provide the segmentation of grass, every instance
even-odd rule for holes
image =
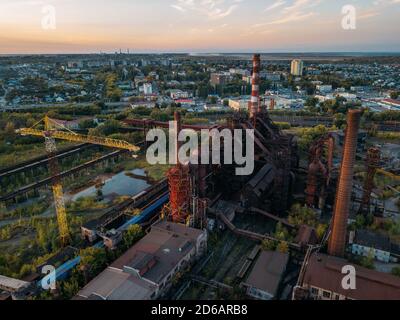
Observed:
[[[141,155],[136,159],[129,159],[123,162],[122,164],[127,171],[133,170],[136,169],[143,169],[146,173],[148,177],[151,181],[157,181],[161,180],[166,177],[167,170],[172,166],[168,165],[164,165],[160,164],[153,165],[149,164],[147,160],[145,155]]]
[[[382,169],[378,169],[378,174],[380,174],[392,180],[393,181],[395,181],[399,182],[400,180],[400,176],[384,170]]]
[[[375,137],[382,140],[389,140],[387,141],[395,140],[399,140],[400,138],[400,133],[398,132],[381,132],[381,131],[376,133]]]
[[[36,157],[45,155],[46,153],[44,142],[43,143],[26,145],[17,145],[12,147],[12,150],[8,150],[4,152],[0,153],[0,168],[5,168]],[[58,151],[73,145],[75,143],[66,142],[57,142]]]
[[[386,188],[386,186],[390,185],[397,189],[396,184],[397,186],[400,182],[400,176],[386,171],[382,169],[377,169],[377,171],[374,178],[374,185],[378,188],[382,190]],[[360,165],[356,165],[355,171],[356,171],[355,175],[359,180],[363,184],[366,178],[365,165],[361,164]]]
[[[68,209],[72,210],[73,211],[82,211],[86,210],[103,209],[107,207],[107,205],[103,203],[97,202],[96,197],[92,197],[91,196],[87,197],[82,197],[80,198],[68,205]]]

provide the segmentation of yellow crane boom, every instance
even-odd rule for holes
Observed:
[[[54,139],[58,139],[76,142],[88,143],[110,147],[128,150],[132,152],[137,152],[140,148],[125,141],[120,140],[94,136],[78,134],[64,131],[52,130],[51,135]],[[16,131],[21,135],[29,135],[33,136],[46,137],[47,131],[30,128],[23,128]]]
[[[94,136],[78,134],[69,130],[55,120],[51,119],[47,115],[46,117],[34,125],[34,126],[43,121],[45,130],[40,130],[33,128],[24,128],[16,130],[17,133],[24,136],[28,135],[42,137],[45,139],[45,144],[49,159],[49,169],[50,173],[54,178],[52,184],[52,188],[58,224],[61,243],[64,246],[70,242],[70,234],[68,225],[67,216],[63,194],[63,190],[61,182],[57,177],[59,170],[57,161],[55,155],[57,150],[56,146],[55,139],[65,140],[74,142],[87,143],[128,150],[132,152],[137,152],[140,148],[125,141],[120,140]],[[57,130],[58,127],[67,130],[65,131]]]

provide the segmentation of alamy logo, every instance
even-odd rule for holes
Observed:
[[[342,274],[347,274],[345,275],[347,276],[343,277],[341,285],[344,290],[356,290],[356,270],[354,266],[350,265],[344,265],[342,269]]]
[[[192,164],[237,165],[236,171],[236,175],[251,175],[254,170],[254,130],[250,129],[245,130],[239,129],[232,130],[224,129],[220,131],[217,129],[202,129],[200,133],[200,142],[198,133],[194,130],[190,129],[183,129],[177,134],[177,121],[170,121],[169,126],[169,151],[167,160],[167,135],[162,129],[150,129],[146,137],[146,141],[150,142],[154,142],[147,150],[146,158],[149,163],[153,165],[158,164],[177,164],[178,162],[182,164]],[[221,159],[221,152],[223,149],[223,162]]]
[[[46,275],[41,281],[41,283],[42,289],[47,290],[55,290],[56,288],[56,270],[54,266],[50,265],[45,265],[44,267],[43,265],[41,272]]]
[[[42,18],[41,23],[42,29],[47,30],[55,30],[56,28],[56,10],[54,6],[50,5],[47,5],[42,7],[42,14],[44,15]]]
[[[342,28],[345,30],[355,30],[356,28],[356,8],[352,5],[344,5],[342,9],[342,13],[344,16],[342,19]]]

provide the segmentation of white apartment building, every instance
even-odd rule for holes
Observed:
[[[170,90],[170,97],[175,100],[181,99],[185,99],[190,98],[190,94],[188,92],[177,89],[172,89],[174,90]]]
[[[303,71],[304,65],[303,61],[298,59],[296,59],[291,62],[291,74],[295,76],[301,76],[303,75]]]
[[[150,83],[144,83],[143,86],[143,93],[146,95],[152,95],[153,93],[152,84]]]
[[[234,110],[237,111],[244,110],[248,110],[249,99],[251,99],[248,96],[247,98],[233,99],[229,99],[229,107]]]

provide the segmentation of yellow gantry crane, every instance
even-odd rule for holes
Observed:
[[[70,234],[67,220],[67,216],[63,194],[63,189],[61,181],[59,177],[59,166],[56,157],[55,158],[57,150],[55,139],[59,139],[74,142],[87,143],[128,150],[131,152],[137,152],[140,148],[125,141],[114,139],[78,134],[68,129],[63,125],[55,120],[46,116],[30,128],[24,128],[16,130],[17,133],[24,136],[29,135],[41,137],[45,137],[45,145],[49,160],[49,172],[53,178],[52,183],[52,188],[60,237],[61,244],[64,246],[70,242]],[[42,122],[44,123],[44,130],[40,130],[33,128]]]

